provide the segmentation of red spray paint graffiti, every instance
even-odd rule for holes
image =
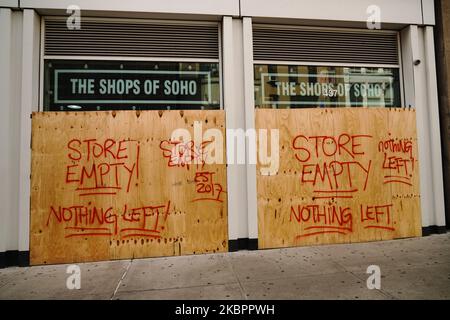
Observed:
[[[71,164],[66,166],[65,184],[76,185],[76,191],[78,191],[80,196],[107,195],[115,195],[118,191],[123,189],[129,192],[133,179],[138,180],[139,176],[139,157],[140,149],[139,142],[132,140],[122,140],[108,139],[101,141],[94,139],[72,139],[67,144],[67,148],[68,152],[67,156]]]

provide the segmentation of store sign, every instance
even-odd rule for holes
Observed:
[[[319,101],[323,105],[360,105],[362,100],[367,100],[367,105],[379,105],[379,100],[385,100],[387,96],[391,100],[393,96],[393,77],[384,75],[353,74],[349,75],[321,74],[272,73],[262,73],[261,78],[262,88],[261,92],[263,104],[278,105],[311,105],[311,101]]]
[[[209,71],[169,71],[147,70],[113,70],[57,69],[54,72],[54,103],[92,103],[123,104],[127,103],[138,104],[200,104],[211,103],[211,76]],[[206,83],[207,93],[203,95],[201,89]]]

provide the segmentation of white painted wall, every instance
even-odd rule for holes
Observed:
[[[445,226],[445,220],[444,188],[443,183],[443,170],[441,148],[439,109],[438,88],[437,84],[436,63],[433,27],[429,26],[422,27],[424,43],[424,54],[426,74],[427,92],[427,110],[429,115],[430,129],[431,171],[432,169],[432,185],[434,209],[432,219],[432,225]]]
[[[434,47],[432,31],[432,27],[418,27],[413,25],[406,28],[401,32],[403,69],[405,80],[405,98],[406,106],[416,107],[417,121],[421,199],[422,227],[437,225],[445,226],[445,217],[443,191],[443,184],[439,124],[438,102]],[[419,65],[412,64],[416,60],[422,61]]]
[[[401,44],[402,64],[403,79],[410,81],[403,81],[404,91],[404,103],[405,107],[415,107],[415,93],[414,76],[414,72],[413,61],[417,58],[418,52],[418,48],[414,50],[412,48],[413,43],[417,43],[413,38],[412,31],[413,27],[407,27],[400,31]],[[413,52],[417,56],[413,57]]]
[[[5,7],[9,8],[14,7],[18,7],[19,5],[19,1],[17,0],[0,0],[0,7]]]
[[[20,135],[20,114],[19,112],[21,104],[21,81],[22,59],[22,13],[18,11],[13,11],[12,14],[11,62],[11,78],[10,90],[11,100],[9,121],[10,125],[10,141],[9,154],[11,167],[10,168],[10,173],[13,179],[10,183],[11,194],[9,199],[12,203],[13,210],[9,213],[10,228],[8,228],[9,235],[8,250],[14,250],[18,248],[19,228],[19,221],[17,213],[19,209],[19,204],[21,200],[19,189],[19,163],[20,145],[18,142]]]
[[[381,10],[381,23],[411,24],[422,24],[421,0],[338,0],[322,0],[318,1],[304,0],[282,0],[272,1],[250,0],[241,0],[241,15],[251,17],[283,18],[294,19],[323,20],[348,21],[357,22],[366,22],[368,15],[366,11],[369,5],[378,5]]]
[[[423,18],[423,24],[426,25],[435,25],[435,15],[434,0],[421,0],[422,2],[422,8],[423,14],[422,12]],[[447,1],[449,0],[445,0],[443,1]]]
[[[5,8],[0,10],[0,42],[3,46],[0,52],[0,96],[2,100],[0,111],[0,128],[1,146],[2,154],[0,160],[0,175],[2,178],[2,183],[0,187],[0,200],[4,209],[0,212],[0,252],[18,249],[19,227],[18,211],[20,198],[19,195],[19,160],[20,112],[19,114],[21,100],[20,91],[21,49],[22,17],[21,13]]]
[[[2,182],[0,185],[0,200],[3,209],[0,212],[0,253],[8,250],[10,239],[10,235],[7,231],[11,222],[9,213],[13,210],[13,205],[10,199],[11,189],[8,187],[12,180],[11,171],[11,160],[7,153],[10,148],[11,128],[10,130],[9,120],[12,106],[11,87],[10,79],[12,74],[11,61],[12,52],[11,48],[12,26],[12,13],[10,9],[0,9],[0,41],[3,47],[0,51],[0,95],[2,98],[2,104],[0,110],[0,146],[1,150],[5,150],[0,158],[0,175],[2,178]]]
[[[279,0],[275,1],[259,0],[178,0],[94,0],[43,0],[21,0],[19,5],[23,8],[32,8],[42,12],[60,14],[70,5],[76,4],[83,10],[86,15],[124,16],[133,17],[141,13],[184,15],[235,16],[261,18],[278,18],[317,21],[340,21],[356,23],[365,23],[368,16],[366,11],[369,5],[378,5],[381,10],[381,22],[391,24],[434,24],[434,13],[433,0],[331,0],[312,1],[308,0]],[[12,6],[17,6],[17,0],[1,0]]]
[[[243,42],[242,37],[242,21],[228,16],[223,18],[222,32],[223,54],[223,85],[224,107],[226,114],[226,129],[245,129],[244,90],[243,60],[242,47]],[[229,218],[228,224],[229,240],[235,240],[241,238],[248,238],[247,215],[247,191],[246,166],[243,164],[239,164],[234,161],[234,164],[228,164],[227,169],[228,214]],[[227,145],[227,154],[231,154],[231,146],[237,147],[237,141],[231,136],[227,135],[226,139]]]
[[[427,111],[426,74],[424,59],[423,35],[417,26],[410,26],[411,48],[412,53],[412,61],[405,61],[404,64],[412,64],[416,60],[422,61],[418,66],[413,65],[413,71],[414,91],[415,96],[413,106],[416,107],[419,156],[420,182],[421,201],[422,221],[422,226],[429,226],[433,224],[433,219],[432,219],[434,208],[432,189],[432,178],[430,138],[429,133],[430,127],[428,109]]]
[[[148,0],[76,0],[21,0],[20,4],[22,8],[47,9],[55,9],[64,10],[71,5],[78,5],[82,10],[91,11],[126,12],[134,13],[139,12],[143,12],[179,14],[189,14],[222,15],[239,16],[239,0]]]
[[[34,10],[30,9],[24,9],[23,14],[22,60],[21,86],[20,131],[19,145],[20,147],[20,158],[19,162],[20,168],[19,192],[20,198],[18,214],[19,224],[19,251],[29,251],[30,195],[31,153],[31,115],[33,111],[38,111],[39,95],[40,38],[40,18]]]
[[[255,128],[254,80],[253,46],[252,27],[252,19],[248,17],[243,17],[243,34],[244,78],[245,87],[244,94],[245,120],[245,125],[247,130]],[[248,237],[251,239],[258,239],[258,225],[257,202],[257,187],[256,182],[257,176],[256,165],[248,163],[246,167],[247,189],[247,209],[248,231]],[[250,151],[247,146],[247,155]]]

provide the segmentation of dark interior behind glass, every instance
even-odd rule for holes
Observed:
[[[220,109],[220,96],[219,63],[178,62],[121,61],[77,60],[45,60],[44,75],[44,111],[80,111],[113,110],[204,109]]]
[[[316,66],[268,65],[258,64],[254,66],[255,96],[255,108],[300,108],[323,107],[401,107],[399,68],[357,67]]]

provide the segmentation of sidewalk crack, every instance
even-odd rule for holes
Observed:
[[[130,260],[122,276],[119,280],[115,289],[110,299],[111,300],[113,300],[115,297],[119,288],[122,283],[122,282],[125,278],[130,268],[133,261],[134,260]]]
[[[376,289],[377,292],[379,292],[387,298],[389,298],[393,300],[398,300],[398,298],[397,298],[386,291],[382,289]],[[367,281],[367,279],[349,270],[345,270],[349,273],[356,278],[363,282],[363,283]]]
[[[233,273],[233,274],[237,281],[239,285],[239,290],[240,288],[241,296],[244,298],[242,299],[248,300],[248,299],[242,284],[239,278],[236,273],[232,264],[230,261],[230,256],[228,255],[230,254],[226,255],[226,260]]]

